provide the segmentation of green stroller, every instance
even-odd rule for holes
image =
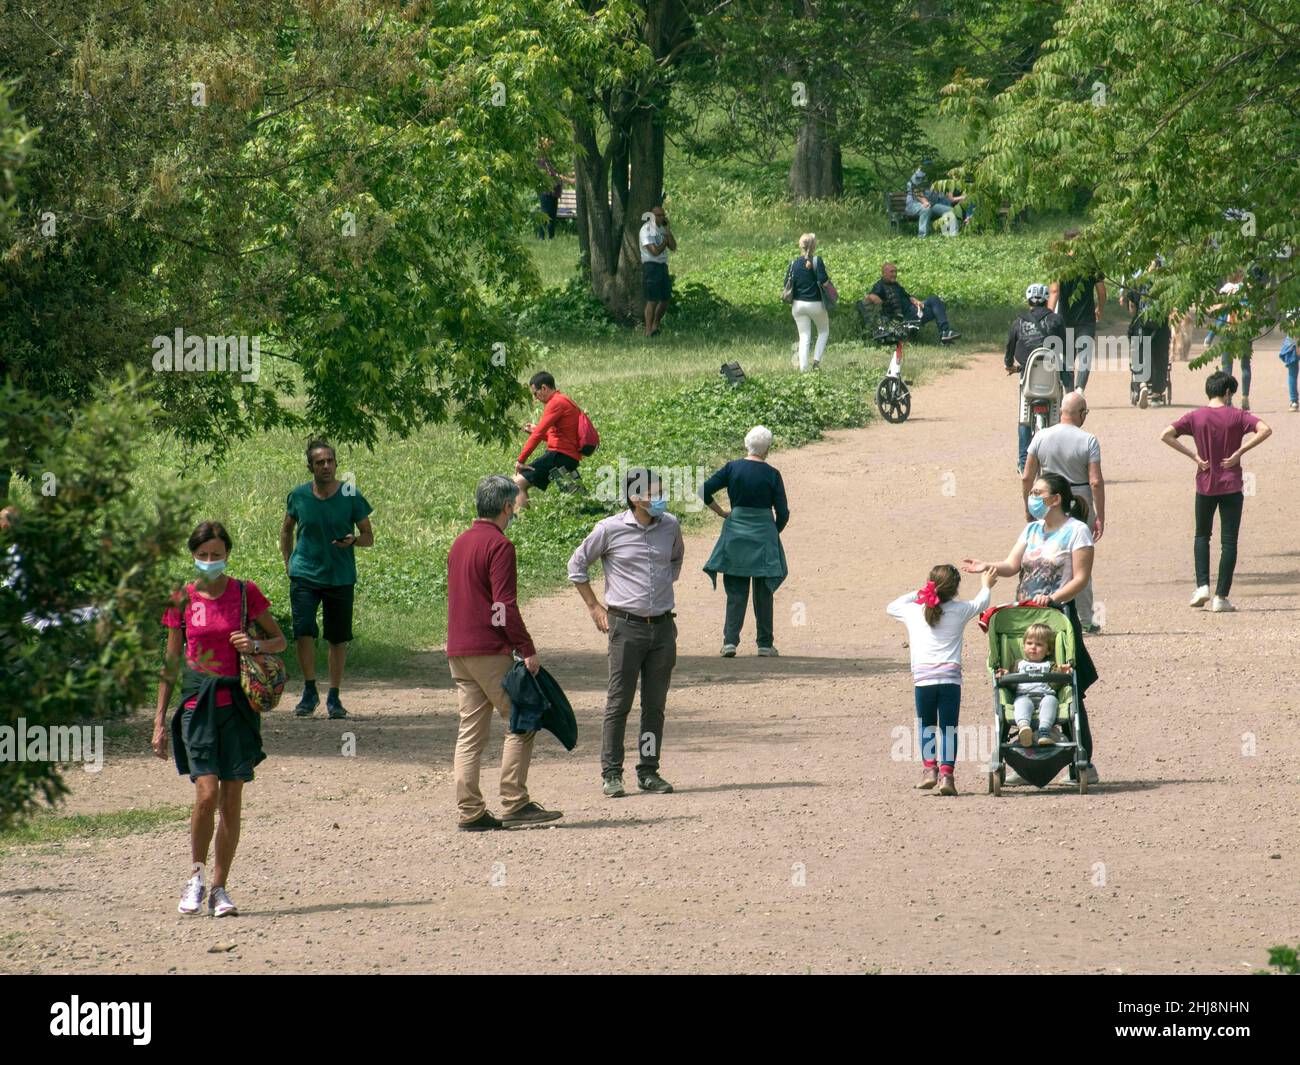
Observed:
[[[989,768],[988,792],[1000,797],[1008,765],[1026,781],[1040,788],[1044,787],[1064,769],[1071,768],[1081,795],[1087,792],[1087,760],[1078,741],[1080,730],[1078,709],[1080,697],[1074,636],[1069,617],[1057,607],[1007,606],[988,617],[988,667],[993,684],[996,752]],[[1023,747],[1006,739],[1009,724],[1014,723],[1015,686],[1023,681],[1041,681],[1057,686],[1059,704],[1058,723],[1064,738],[1051,746]],[[1054,662],[1058,665],[1069,664],[1070,671],[1037,676],[1015,673],[1017,662],[1023,657],[1022,640],[1026,629],[1035,622],[1047,625],[1055,633]],[[999,668],[1008,672],[1001,676],[994,675]]]

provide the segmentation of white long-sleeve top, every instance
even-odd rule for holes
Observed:
[[[967,623],[986,609],[990,601],[990,589],[983,588],[972,600],[963,601],[951,600],[941,605],[942,614],[937,624],[932,627],[925,621],[923,605],[915,602],[916,592],[906,593],[890,603],[886,609],[888,614],[902,622],[907,628],[914,683],[919,686],[961,682],[961,663],[964,629]]]

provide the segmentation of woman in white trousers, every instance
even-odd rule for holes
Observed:
[[[817,329],[817,339],[812,362],[813,369],[819,368],[829,337],[829,316],[823,301],[821,286],[829,281],[824,264],[819,256],[815,256],[816,234],[808,233],[801,237],[799,243],[801,255],[790,264],[790,271],[794,298],[791,312],[799,333],[798,366],[801,373],[809,368],[808,356],[814,323]]]

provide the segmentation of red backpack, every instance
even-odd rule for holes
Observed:
[[[578,424],[579,451],[584,456],[590,456],[598,449],[600,442],[599,434],[587,414],[580,410]]]

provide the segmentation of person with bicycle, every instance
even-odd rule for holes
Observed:
[[[1045,284],[1035,283],[1026,288],[1025,298],[1029,307],[1012,322],[1005,349],[1004,366],[1007,374],[1019,374],[1022,380],[1029,357],[1037,348],[1051,347],[1060,359],[1065,351],[1065,328],[1062,316],[1048,309],[1049,289]],[[1018,424],[1018,449],[1017,472],[1023,475],[1028,449],[1034,432],[1029,425]]]

